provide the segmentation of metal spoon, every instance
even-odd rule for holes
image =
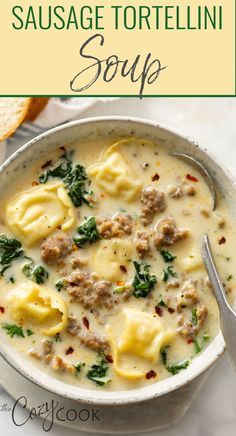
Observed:
[[[211,194],[212,198],[213,206],[213,211],[216,209],[217,197],[215,186],[213,179],[208,171],[201,162],[200,163],[197,159],[190,155],[180,152],[177,151],[175,152],[170,153],[171,155],[181,159],[186,162],[195,167],[202,176],[207,184]]]
[[[218,305],[220,313],[220,320],[222,333],[225,341],[228,352],[234,368],[236,372],[236,313],[232,309],[228,303],[225,294],[224,288],[221,281],[218,273],[216,267],[212,254],[209,239],[207,235],[204,235],[202,247],[202,258],[210,280]]]

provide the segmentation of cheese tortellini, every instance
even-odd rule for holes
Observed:
[[[40,286],[31,282],[25,282],[9,293],[8,298],[9,307],[10,309],[12,318],[18,322],[28,323],[39,326],[43,334],[51,336],[55,335],[60,332],[66,327],[68,313],[66,302],[55,292],[45,287]]]
[[[141,186],[140,182],[137,179],[134,172],[120,152],[115,149],[113,144],[106,152],[104,156],[105,159],[100,162],[100,163],[93,165],[88,169],[88,173],[90,177],[95,179],[96,183],[108,194],[113,197],[118,197],[128,202],[132,201],[139,191]]]
[[[20,193],[13,197],[6,205],[6,222],[13,233],[18,237],[20,241],[29,246],[48,235],[60,225],[62,230],[67,231],[74,225],[75,219],[75,214],[73,205],[61,182],[54,182],[37,186],[29,190]]]
[[[94,269],[98,274],[101,278],[115,282],[120,280],[121,275],[121,271],[120,266],[123,265],[125,266],[127,270],[129,269],[130,261],[134,254],[134,249],[131,241],[129,240],[115,238],[108,241],[107,240],[99,242],[93,258],[93,265]]]
[[[160,349],[171,342],[175,334],[173,331],[165,330],[160,320],[151,314],[134,309],[128,308],[124,308],[122,312],[123,323],[119,323],[122,327],[120,334],[114,334],[113,327],[109,325],[107,328],[113,350],[115,368],[119,375],[129,379],[140,378],[144,376],[147,369],[147,362],[157,363],[160,353]],[[124,362],[121,364],[122,359]]]

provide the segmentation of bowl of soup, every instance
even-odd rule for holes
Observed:
[[[107,117],[72,122],[54,129],[37,137],[21,148],[2,165],[0,175],[1,208],[0,215],[0,261],[1,287],[0,291],[1,355],[21,374],[45,389],[68,398],[94,404],[113,405],[135,404],[142,401],[161,397],[193,382],[213,364],[224,350],[224,342],[220,330],[218,307],[201,258],[202,235],[208,234],[229,302],[234,305],[236,281],[234,274],[236,263],[234,252],[236,237],[236,225],[233,217],[236,194],[234,179],[213,157],[190,141],[169,130],[149,121],[119,117]],[[213,176],[217,196],[217,208],[213,210],[211,193],[205,179],[196,168],[173,155],[177,150],[197,158]]]

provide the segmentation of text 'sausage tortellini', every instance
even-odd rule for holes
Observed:
[[[45,287],[40,286],[31,282],[25,282],[8,294],[8,302],[10,306],[11,314],[12,318],[16,321],[35,326],[39,326],[43,334],[51,336],[55,335],[60,332],[66,327],[68,314],[67,305],[65,301],[55,292]]]
[[[128,202],[132,201],[140,190],[141,186],[140,181],[138,181],[133,170],[130,166],[126,161],[122,154],[113,147],[115,146],[111,146],[106,152],[102,158],[102,161],[92,166],[88,169],[88,173],[91,178],[94,178],[96,183],[109,195],[113,197],[118,197],[123,199]]]
[[[48,183],[44,185],[37,186],[31,189],[20,193],[10,199],[6,206],[6,220],[8,225],[14,234],[18,237],[20,241],[29,246],[48,235],[60,225],[62,230],[67,231],[74,225],[75,219],[75,213],[72,203],[61,182],[57,182],[55,183]]]
[[[122,323],[119,324],[123,327],[122,328],[118,336],[112,325],[108,325],[107,329],[112,346],[115,368],[119,375],[129,379],[141,378],[144,377],[150,362],[155,363],[159,360],[160,352],[161,348],[171,342],[175,335],[174,331],[164,329],[164,328],[160,320],[153,316],[152,314],[129,308],[124,308],[122,311]]]
[[[101,278],[115,282],[120,280],[121,274],[120,265],[124,266],[128,269],[132,267],[130,261],[134,253],[133,244],[128,240],[116,238],[108,241],[100,241],[97,245],[98,248],[95,251],[93,262],[93,266],[95,270]]]

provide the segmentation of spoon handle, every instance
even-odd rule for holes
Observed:
[[[202,247],[202,258],[210,280],[218,305],[220,313],[220,320],[222,333],[226,344],[227,349],[231,359],[233,366],[236,372],[236,315],[228,303],[225,294],[224,288],[221,281],[218,273],[216,267],[211,250],[210,243],[208,236],[204,235]]]

